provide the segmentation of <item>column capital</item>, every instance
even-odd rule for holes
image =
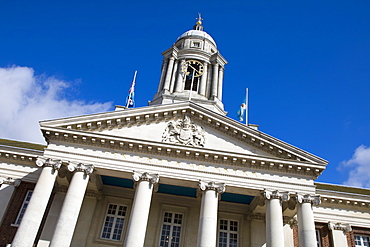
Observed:
[[[345,233],[352,231],[352,229],[350,225],[349,224],[335,223],[329,222],[328,225],[328,227],[331,231],[336,230],[341,230]]]
[[[296,218],[295,217],[283,216],[283,223],[285,224],[289,224],[292,229],[294,226],[298,225],[298,222]]]
[[[273,191],[269,191],[265,189],[262,193],[261,191],[261,193],[265,199],[269,200],[272,199],[278,199],[282,201],[288,201],[290,197],[289,194],[289,192],[281,192],[277,190]]]
[[[157,184],[159,181],[159,175],[157,174],[150,174],[146,172],[143,173],[135,172],[135,170],[132,176],[132,177],[135,182],[144,181],[148,181],[152,184]]]
[[[251,221],[251,220],[264,221],[264,223],[266,219],[265,215],[262,215],[261,213],[258,213],[254,214],[249,214],[247,217],[247,219]]]
[[[39,167],[51,167],[55,170],[59,170],[62,164],[62,161],[60,160],[56,160],[49,158],[41,157],[37,157],[36,164]]]
[[[70,162],[67,167],[67,169],[71,172],[75,172],[73,171],[79,172],[83,172],[87,175],[88,175],[92,174],[94,170],[94,166],[92,165],[87,165],[80,163],[74,163]]]
[[[8,177],[9,178],[1,177],[0,178],[0,185],[2,184],[13,185],[14,187],[18,187],[20,185],[21,181],[20,179],[15,179]]]
[[[321,202],[321,200],[320,195],[311,195],[307,194],[305,195],[301,195],[297,193],[295,197],[298,203],[310,203],[315,206],[320,204]]]
[[[212,182],[199,181],[199,189],[202,191],[209,190],[213,190],[220,194],[224,193],[226,188],[224,183],[218,183],[211,181]]]

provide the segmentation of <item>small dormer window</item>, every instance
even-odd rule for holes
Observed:
[[[200,48],[201,46],[200,42],[193,42],[192,47],[196,48]]]

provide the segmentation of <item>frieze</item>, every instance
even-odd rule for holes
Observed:
[[[179,119],[174,121],[170,121],[167,126],[162,136],[162,142],[166,142],[180,144],[190,146],[197,146],[204,147],[205,143],[205,131],[203,127],[193,123],[188,116],[185,116],[184,119]]]

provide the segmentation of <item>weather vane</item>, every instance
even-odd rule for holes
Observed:
[[[201,13],[198,13],[198,18],[195,19],[198,19],[197,24],[201,25],[202,24],[202,20],[203,20],[201,17]]]

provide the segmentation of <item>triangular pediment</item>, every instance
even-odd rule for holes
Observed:
[[[45,136],[47,136],[47,132],[53,129],[65,130],[71,133],[74,131],[80,135],[84,133],[88,136],[96,135],[100,137],[105,136],[111,138],[127,138],[138,142],[153,143],[157,145],[168,145],[194,149],[205,150],[233,153],[243,155],[252,155],[264,157],[272,157],[284,160],[291,160],[317,164],[324,167],[328,163],[320,158],[270,136],[262,132],[242,124],[234,120],[209,110],[191,102],[183,102],[181,103],[153,106],[123,110],[47,121],[40,122],[40,124]]]

